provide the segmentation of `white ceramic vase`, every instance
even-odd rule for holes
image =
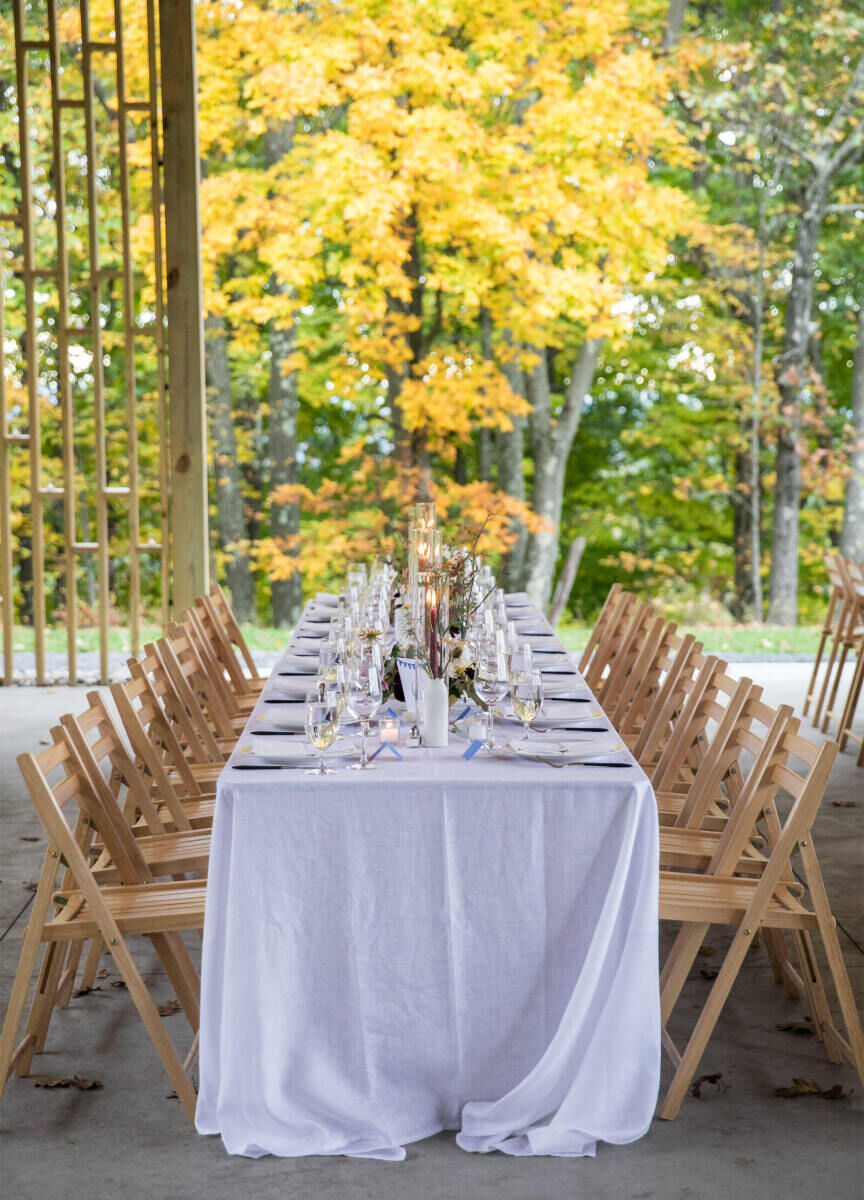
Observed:
[[[449,733],[449,690],[446,680],[426,678],[423,693],[423,720],[422,743],[425,746],[438,748],[447,746]]]

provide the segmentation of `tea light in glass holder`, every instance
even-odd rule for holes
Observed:
[[[399,730],[400,722],[398,718],[384,717],[379,722],[379,729],[380,741],[383,743],[398,744],[399,738]]]

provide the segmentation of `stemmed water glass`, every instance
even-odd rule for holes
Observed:
[[[373,663],[366,661],[354,665],[347,683],[345,698],[348,711],[359,720],[361,727],[361,761],[353,765],[353,769],[374,769],[374,764],[369,762],[366,752],[366,740],[370,720],[382,703],[382,690],[379,670]]]
[[[507,667],[506,654],[500,652],[493,646],[484,649],[479,655],[476,668],[474,685],[477,695],[486,706],[489,712],[489,736],[485,744],[488,749],[493,749],[495,745],[494,736],[494,717],[496,704],[506,696],[510,686]]]
[[[529,726],[539,713],[542,707],[543,700],[542,679],[540,671],[529,671],[511,683],[511,702],[513,710],[523,725],[523,733],[520,741],[529,740]]]
[[[307,698],[305,727],[307,736],[319,753],[319,763],[317,767],[306,770],[307,774],[322,775],[336,773],[325,765],[325,752],[333,743],[338,735],[339,723],[339,710],[330,698],[320,699],[317,693]]]

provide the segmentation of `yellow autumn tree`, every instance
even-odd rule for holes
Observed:
[[[523,430],[537,412],[550,437],[544,453],[558,461],[550,497],[535,485],[533,536],[554,540],[572,420],[568,409],[580,409],[591,378],[580,367],[580,353],[627,322],[625,297],[665,261],[669,239],[691,219],[685,196],[651,176],[656,158],[683,163],[690,154],[664,110],[668,73],[633,30],[633,5],[623,0],[601,0],[590,6],[543,0],[529,8],[512,0],[468,4],[467,0],[364,0],[276,9],[260,0],[233,10],[229,29],[219,8],[211,9],[213,36],[202,40],[202,135],[210,161],[222,152],[226,169],[211,171],[205,183],[205,256],[212,264],[209,309],[227,313],[237,329],[275,320],[294,325],[295,339],[283,372],[305,371],[320,352],[321,326],[297,315],[328,303],[342,334],[328,362],[329,403],[342,401],[389,423],[394,464],[429,489],[476,438],[493,434],[498,444],[497,485],[516,500],[514,530],[532,536],[525,503]],[[549,354],[573,384],[560,412],[542,413],[526,381]],[[281,131],[282,152],[261,168],[230,159],[239,131],[248,144]],[[250,262],[269,287],[250,285]]]

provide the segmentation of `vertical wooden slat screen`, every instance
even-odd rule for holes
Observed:
[[[3,623],[4,684],[14,682],[15,613],[24,609],[33,627],[36,683],[46,682],[46,633],[63,624],[69,679],[78,678],[79,640],[95,606],[101,679],[109,677],[109,635],[116,620],[128,627],[130,652],[138,654],[142,621],[148,612],[165,627],[170,617],[172,576],[171,456],[168,355],[170,351],[165,276],[165,181],[188,180],[189,164],[163,161],[161,71],[171,68],[173,47],[160,46],[158,0],[42,0],[13,0],[19,138],[18,209],[0,216],[0,615]],[[200,255],[196,181],[194,205],[174,200],[190,219],[181,236]],[[196,327],[170,336],[188,346],[201,336],[201,313],[187,302],[181,318]],[[194,97],[194,36],[190,55],[177,55],[186,102]],[[19,282],[13,307],[4,302],[3,271]],[[206,504],[190,518],[204,523],[194,540],[206,546]],[[197,395],[191,399],[193,430],[203,408]],[[178,8],[191,22],[192,0],[178,0]],[[180,380],[190,378],[190,366],[179,362],[174,369]],[[193,463],[205,459],[203,426]],[[30,488],[23,489],[20,472],[26,460]],[[150,247],[142,251],[148,219],[152,224]],[[181,455],[190,458],[185,420]],[[180,521],[188,547],[189,512]],[[189,555],[177,546],[187,576]],[[177,237],[178,214],[171,213],[173,236]],[[111,596],[122,582],[122,604]]]
[[[25,293],[27,362],[26,375],[28,402],[27,420],[28,424],[30,471],[32,620],[33,618],[36,683],[45,683],[45,617],[43,500],[41,472],[41,417],[39,395],[39,357],[36,338],[35,273],[33,235],[33,206],[29,123],[29,48],[26,42],[24,0],[15,0],[14,8],[21,195],[20,221],[22,234],[22,275]]]

